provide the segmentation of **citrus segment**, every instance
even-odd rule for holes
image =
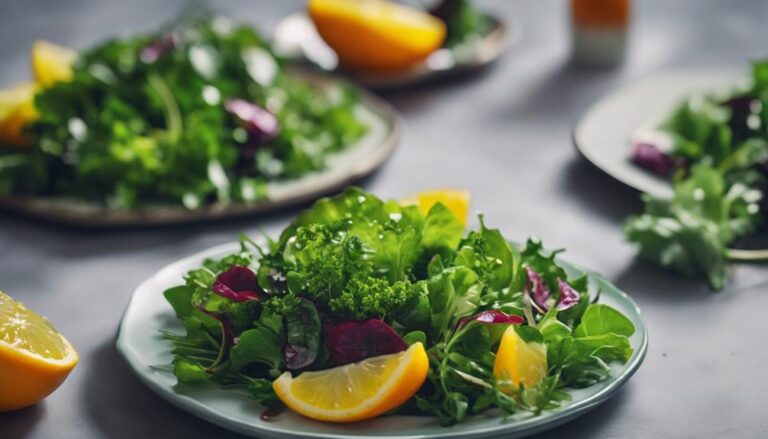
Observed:
[[[0,390],[0,412],[18,409],[34,404],[49,395],[61,384],[80,359],[71,344],[50,325],[47,320],[0,292]]]
[[[510,326],[505,330],[497,352],[493,371],[496,379],[500,381],[509,381],[515,388],[522,383],[527,388],[534,386],[547,376],[547,359],[546,348],[543,344],[524,341],[517,333],[514,326]]]
[[[283,403],[296,412],[312,419],[333,422],[350,422],[373,418],[397,407],[412,397],[420,388],[427,376],[429,365],[426,351],[421,343],[415,343],[403,352],[369,358],[359,362],[321,371],[305,372],[294,378],[290,372],[286,372],[273,382],[274,390]]]
[[[446,189],[441,190],[427,191],[418,193],[401,201],[402,205],[417,205],[422,214],[426,215],[433,206],[439,202],[446,206],[466,227],[470,201],[470,194],[466,191]]]
[[[444,40],[446,31],[443,22],[425,12],[384,0],[309,0],[308,10],[318,32],[325,41],[338,55],[341,63],[347,68],[363,70],[396,70],[408,67],[424,59],[441,46]]]
[[[49,87],[58,82],[71,80],[73,75],[72,67],[77,57],[77,53],[73,50],[68,48],[55,45],[46,41],[37,41],[33,46],[31,55],[33,71],[36,81],[44,87]]]
[[[37,118],[37,112],[34,105],[34,97],[38,87],[36,84],[28,83],[0,91],[0,145],[5,145],[21,147],[28,145],[28,140],[23,132],[23,126]]]

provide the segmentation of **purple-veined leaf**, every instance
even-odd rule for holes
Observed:
[[[280,125],[276,116],[269,111],[252,102],[241,99],[229,99],[224,103],[225,110],[238,118],[247,132],[256,140],[260,142],[265,142],[274,138],[280,133]]]
[[[485,324],[521,324],[525,322],[524,318],[520,316],[512,314],[507,314],[498,310],[487,310],[471,316],[460,319],[456,328],[458,330],[465,326],[472,321],[476,321]]]
[[[212,290],[217,294],[236,302],[241,302],[253,300],[260,300],[264,298],[264,293],[259,286],[257,278],[254,272],[246,266],[235,265],[218,275],[212,286]]]

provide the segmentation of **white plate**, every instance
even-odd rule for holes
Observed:
[[[122,320],[116,347],[140,379],[162,398],[195,415],[226,428],[248,435],[269,438],[331,438],[356,439],[373,437],[395,439],[438,438],[482,438],[494,436],[518,438],[554,427],[582,414],[606,400],[618,390],[640,366],[647,349],[647,332],[638,308],[628,296],[600,277],[593,275],[591,282],[602,290],[601,301],[618,309],[633,321],[636,331],[629,341],[635,350],[630,360],[624,365],[612,364],[612,378],[587,389],[571,390],[572,400],[556,411],[548,411],[537,417],[518,415],[506,421],[491,415],[476,416],[454,427],[441,427],[435,418],[396,415],[348,425],[328,424],[310,420],[288,411],[269,421],[262,421],[259,416],[263,408],[240,391],[221,389],[212,385],[179,385],[168,367],[173,357],[168,342],[162,338],[159,331],[165,329],[183,333],[183,327],[162,294],[165,289],[182,283],[182,275],[189,270],[198,267],[206,257],[219,257],[238,250],[238,244],[232,243],[210,249],[167,266],[142,283],[135,291]],[[568,265],[568,271],[576,270]]]
[[[441,48],[430,55],[424,62],[404,71],[392,72],[362,72],[349,75],[364,85],[378,89],[383,89],[407,86],[439,78],[460,74],[486,66],[498,58],[509,42],[516,40],[518,33],[515,25],[510,33],[505,22],[493,16],[489,16],[492,23],[489,31],[477,41],[451,49]],[[275,52],[286,58],[306,61],[326,71],[340,71],[336,54],[322,39],[311,20],[305,13],[296,13],[285,18],[277,25],[273,39],[273,45]]]
[[[575,127],[573,136],[576,146],[584,157],[609,175],[635,189],[657,196],[671,196],[672,190],[669,181],[633,164],[630,159],[633,138],[642,128],[658,127],[682,100],[697,92],[711,92],[726,89],[730,89],[744,81],[747,72],[736,70],[689,69],[671,71],[654,75],[629,84],[604,98],[589,109]]]
[[[360,101],[355,109],[357,117],[367,125],[368,130],[363,137],[344,150],[328,157],[326,168],[293,180],[267,183],[267,199],[248,204],[244,203],[215,204],[192,211],[180,206],[159,205],[130,210],[111,209],[103,205],[70,198],[58,197],[12,197],[0,198],[0,208],[39,219],[82,227],[128,227],[195,222],[252,215],[306,202],[337,191],[369,174],[382,165],[393,152],[400,140],[400,124],[395,110],[386,102],[363,89],[356,88]],[[294,70],[293,74],[302,77],[319,90],[332,94],[348,82],[336,76],[303,70]]]

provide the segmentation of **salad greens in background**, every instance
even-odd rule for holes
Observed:
[[[470,0],[441,0],[429,10],[430,14],[442,20],[446,26],[446,38],[442,47],[450,48],[454,48],[461,45],[471,43],[485,36],[492,27],[492,21],[487,15],[476,8]]]
[[[611,361],[626,362],[634,352],[629,340],[635,329],[629,318],[589,297],[587,275],[570,278],[554,258],[559,252],[546,252],[538,240],[530,239],[520,250],[510,245],[498,230],[488,228],[481,216],[479,230],[465,232],[460,220],[440,202],[423,215],[416,206],[403,206],[394,201],[385,201],[352,187],[338,196],[319,200],[264,248],[243,236],[240,251],[218,260],[206,260],[203,266],[187,273],[184,284],[167,290],[164,295],[185,327],[185,334],[164,332],[174,349],[173,371],[180,382],[212,381],[224,386],[245,388],[253,398],[272,408],[280,404],[272,389],[272,381],[286,370],[296,373],[333,367],[404,350],[411,343],[423,342],[430,358],[429,376],[417,395],[400,408],[398,412],[436,416],[445,426],[456,423],[494,407],[507,414],[523,411],[535,413],[556,407],[569,398],[567,388],[588,387],[609,377]],[[511,391],[493,377],[495,354],[502,333],[512,323],[523,340],[546,346],[548,373],[544,380],[528,389],[523,384]]]
[[[266,197],[266,181],[293,179],[324,168],[328,155],[342,150],[364,134],[366,127],[354,114],[358,99],[350,88],[331,96],[286,71],[282,62],[274,56],[265,40],[252,27],[234,26],[221,17],[193,14],[158,32],[121,40],[112,40],[79,54],[72,81],[60,82],[39,92],[34,102],[40,117],[27,128],[33,142],[29,151],[0,151],[0,195],[62,196],[84,199],[123,209],[152,204],[184,205],[190,210],[213,203],[253,202]]]
[[[640,257],[688,275],[705,277],[713,289],[721,290],[727,282],[728,259],[738,254],[727,247],[740,242],[739,238],[754,239],[767,233],[764,213],[768,207],[765,192],[768,187],[768,60],[753,62],[751,87],[724,97],[712,94],[697,94],[682,103],[660,129],[671,136],[673,147],[669,152],[652,143],[640,143],[634,146],[633,162],[661,176],[673,178],[674,196],[668,200],[644,194],[645,213],[627,219],[625,226],[626,237],[638,246]],[[765,256],[753,258],[768,260],[767,250]]]

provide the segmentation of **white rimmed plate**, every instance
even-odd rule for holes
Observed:
[[[601,290],[601,302],[614,307],[630,318],[636,327],[636,332],[630,339],[634,352],[627,364],[612,364],[612,376],[606,381],[585,389],[571,390],[572,399],[557,410],[544,412],[538,417],[522,414],[506,419],[489,415],[475,416],[454,427],[441,427],[436,418],[394,415],[347,425],[328,424],[310,420],[288,411],[268,422],[259,418],[263,407],[251,400],[243,392],[221,389],[213,385],[179,385],[168,366],[173,358],[170,345],[160,334],[160,329],[183,333],[183,327],[162,294],[165,289],[182,283],[183,273],[199,266],[205,258],[222,256],[236,251],[240,245],[232,243],[213,248],[183,259],[165,267],[145,281],[135,291],[122,320],[117,341],[117,348],[141,381],[167,401],[197,416],[228,429],[247,435],[268,438],[334,438],[347,439],[380,438],[395,439],[521,437],[552,428],[585,413],[610,398],[631,377],[641,364],[647,351],[647,331],[639,309],[631,298],[601,277],[590,273],[590,287]],[[563,264],[571,276],[581,271],[570,265]]]

